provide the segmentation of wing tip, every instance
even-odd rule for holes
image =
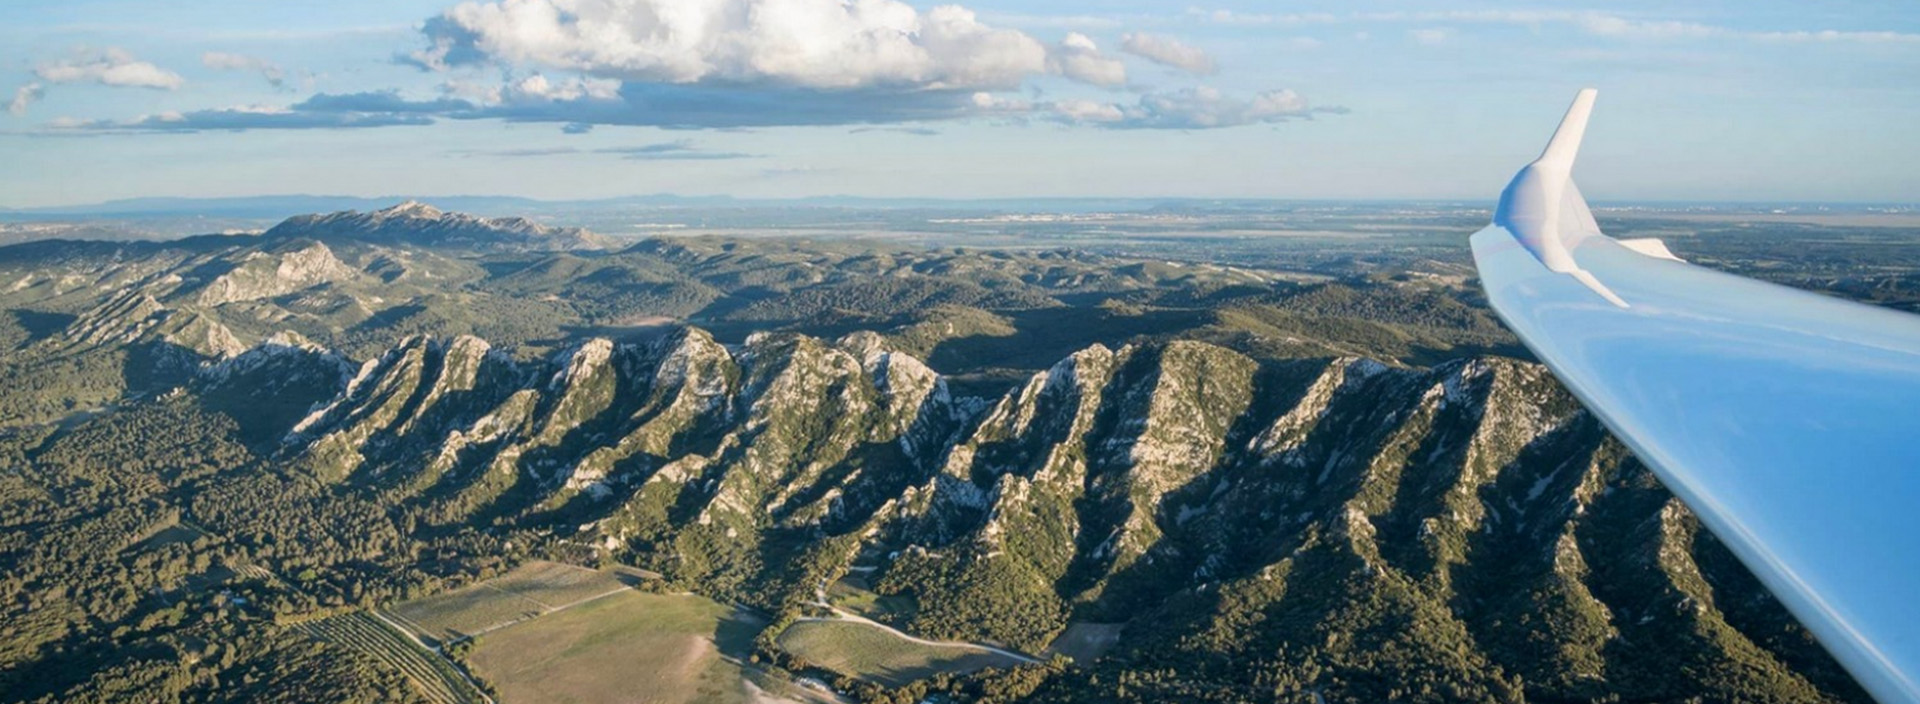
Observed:
[[[1579,91],[1552,137],[1536,163],[1549,164],[1570,169],[1576,158],[1597,96],[1597,89],[1589,87]]]

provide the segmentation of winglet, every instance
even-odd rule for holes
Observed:
[[[1579,92],[1550,141],[1536,162],[1558,169],[1570,170],[1577,156],[1597,94],[1596,88],[1585,88]]]
[[[1623,309],[1630,306],[1603,283],[1582,269],[1569,250],[1581,238],[1599,233],[1587,205],[1572,182],[1571,173],[1597,94],[1594,88],[1580,90],[1542,155],[1517,173],[1504,192],[1493,218],[1494,224],[1505,228],[1550,271],[1570,275],[1609,302]]]

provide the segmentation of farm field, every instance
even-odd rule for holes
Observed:
[[[982,649],[959,645],[931,645],[912,642],[878,626],[852,621],[821,620],[796,622],[780,635],[779,644],[786,651],[808,662],[839,673],[889,686],[899,686],[943,672],[966,673],[990,667],[1010,667],[1022,664],[1019,660]]]
[[[450,664],[411,641],[401,632],[368,612],[361,611],[299,624],[296,628],[308,636],[358,650],[403,673],[411,684],[425,697],[436,704],[479,704],[486,700]]]
[[[699,596],[650,594],[635,591],[598,599],[476,637],[468,661],[476,674],[494,686],[502,702],[639,702],[663,704],[730,704],[772,700],[800,694],[799,688],[755,675],[740,664],[761,624],[757,618]]]
[[[505,575],[456,590],[399,604],[386,609],[385,613],[422,637],[438,644],[444,644],[475,636],[495,628],[532,618],[572,604],[622,590],[638,583],[643,577],[631,572],[599,571],[551,562],[535,562],[521,567]]]

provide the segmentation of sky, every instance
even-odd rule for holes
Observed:
[[[1710,2],[1209,2],[969,0],[947,5],[891,0],[244,0],[7,0],[0,13],[0,207],[39,207],[153,196],[338,195],[513,195],[566,200],[660,193],[775,198],[833,195],[884,197],[1137,197],[1492,200],[1515,170],[1535,156],[1578,88],[1597,87],[1601,96],[1576,175],[1593,201],[1920,202],[1920,4],[1834,0]]]

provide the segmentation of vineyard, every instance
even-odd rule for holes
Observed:
[[[425,649],[395,628],[369,612],[355,612],[300,624],[296,627],[308,636],[358,650],[389,666],[401,671],[423,695],[437,704],[483,704],[489,701],[447,661]]]

